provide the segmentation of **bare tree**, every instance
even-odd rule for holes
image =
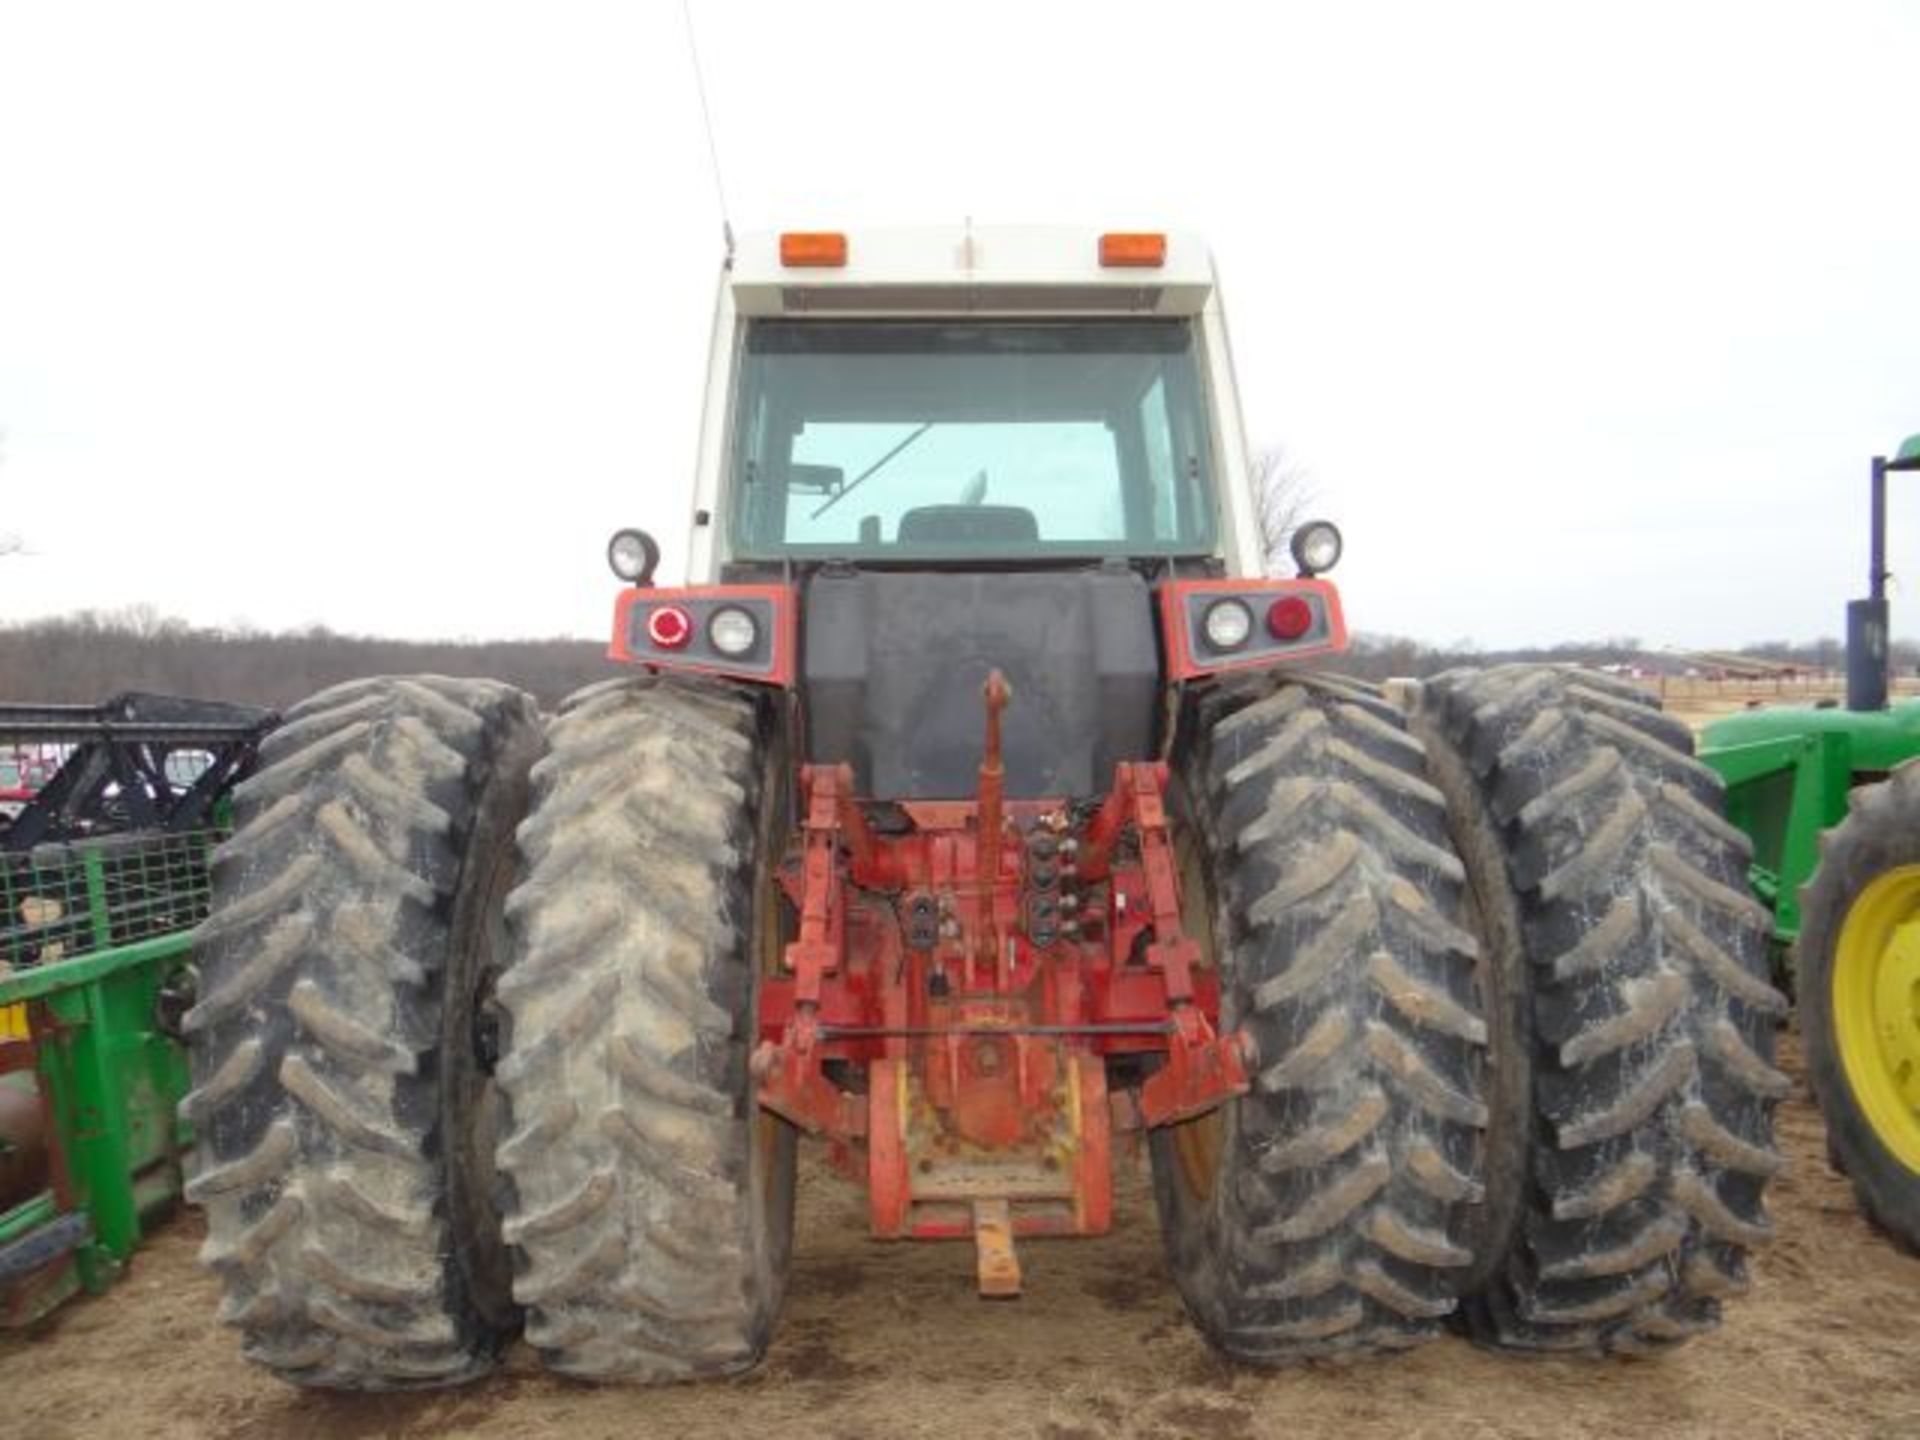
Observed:
[[[1289,539],[1315,501],[1307,469],[1292,459],[1282,446],[1270,446],[1253,455],[1248,474],[1254,491],[1265,571],[1272,576],[1287,573],[1291,567]]]

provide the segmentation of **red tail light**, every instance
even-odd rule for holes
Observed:
[[[1267,610],[1267,626],[1274,638],[1283,641],[1292,641],[1306,634],[1314,622],[1314,613],[1310,603],[1298,596],[1285,596],[1275,601]]]
[[[652,644],[662,649],[677,649],[685,647],[691,638],[693,626],[689,611],[677,605],[661,605],[649,612],[646,623],[647,635]]]

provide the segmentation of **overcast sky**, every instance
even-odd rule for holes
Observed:
[[[1622,634],[1691,646],[1838,633],[1844,599],[1864,589],[1867,458],[1920,428],[1920,4],[1268,5],[697,3],[693,7],[735,229],[959,221],[1193,228],[1211,238],[1221,269],[1254,441],[1286,444],[1349,539],[1339,578],[1357,628],[1493,645]],[[721,226],[678,0],[609,4],[0,2],[0,532],[23,535],[33,553],[0,559],[0,620],[143,603],[196,621],[429,635],[602,634],[616,590],[601,553],[609,530],[637,522],[660,533],[676,580]],[[1896,482],[1891,565],[1920,577],[1920,483]],[[1897,631],[1920,633],[1920,582],[1895,598]]]

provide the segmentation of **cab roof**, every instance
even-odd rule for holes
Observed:
[[[1214,288],[1213,262],[1203,241],[1190,233],[1164,232],[1164,255],[1158,264],[1102,264],[1102,231],[1075,227],[988,227],[952,226],[831,232],[761,232],[741,236],[726,279],[737,311],[750,316],[842,316],[1058,315],[1179,316],[1199,314]],[[844,244],[815,247],[830,256],[837,251],[842,263],[785,264],[782,257],[782,234],[824,239],[844,235]]]

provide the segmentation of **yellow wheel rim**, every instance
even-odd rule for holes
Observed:
[[[1833,1030],[1845,1078],[1859,1107],[1879,1140],[1907,1168],[1920,1173],[1920,864],[1895,868],[1876,877],[1857,897],[1848,911],[1837,942],[1832,973]]]

